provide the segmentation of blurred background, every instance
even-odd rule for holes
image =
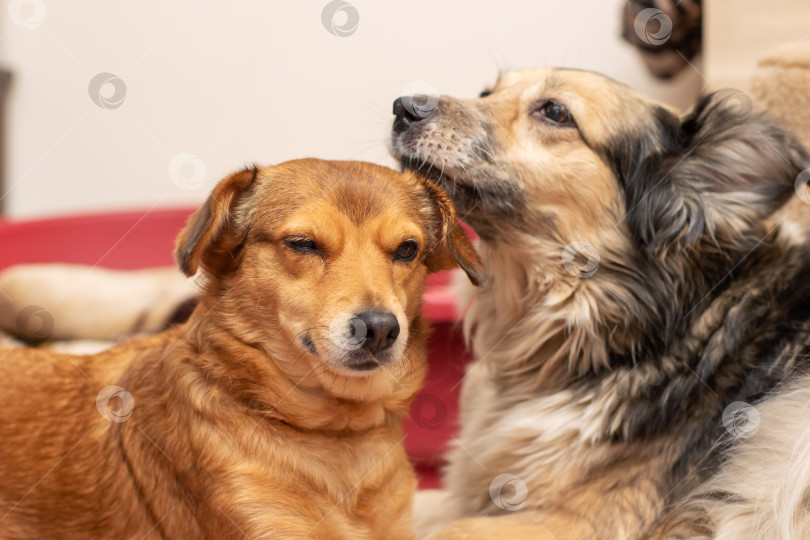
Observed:
[[[11,76],[6,95],[4,177],[0,204],[7,217],[22,218],[90,212],[197,205],[221,177],[247,163],[269,164],[303,156],[366,160],[394,166],[386,145],[394,97],[416,90],[474,97],[495,79],[499,70],[546,65],[559,65],[600,71],[673,105],[688,107],[705,82],[689,67],[667,82],[655,79],[648,71],[636,50],[621,37],[623,0],[594,0],[570,2],[477,1],[463,0],[392,2],[356,0],[336,11],[326,0],[213,2],[191,0],[126,2],[103,0],[11,0],[1,18],[0,59]],[[700,70],[700,56],[693,61]]]
[[[558,65],[599,71],[679,108],[687,108],[704,86],[745,86],[757,58],[770,44],[807,39],[810,28],[810,9],[805,0],[714,0],[704,3],[704,54],[682,39],[669,59],[684,65],[660,79],[650,73],[666,71],[656,50],[644,57],[628,40],[648,50],[677,37],[683,21],[648,17],[647,36],[634,30],[625,0],[523,1],[420,0],[401,2],[303,0],[292,2],[249,0],[229,3],[193,0],[123,2],[104,0],[9,0],[0,31],[0,65],[6,72],[0,80],[4,95],[2,174],[0,211],[12,218],[197,205],[220,177],[249,163],[269,164],[305,156],[366,160],[394,166],[386,147],[393,98],[410,92],[435,92],[472,97],[495,79],[499,70],[546,65]],[[681,15],[698,12],[696,35],[700,37],[700,0],[633,0],[635,12],[651,4]]]

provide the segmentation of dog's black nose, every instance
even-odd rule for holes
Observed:
[[[436,111],[438,103],[438,99],[432,96],[421,96],[404,96],[396,99],[393,104],[393,113],[395,117],[393,128],[395,132],[400,133],[404,132],[412,123],[431,117]]]
[[[390,312],[366,311],[356,315],[356,318],[360,320],[365,326],[365,338],[363,342],[362,347],[371,353],[375,353],[389,348],[396,340],[400,332],[400,327],[396,316]]]

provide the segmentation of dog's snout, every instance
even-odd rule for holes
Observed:
[[[396,340],[400,332],[400,327],[396,316],[390,312],[368,311],[360,313],[355,317],[364,323],[366,332],[362,347],[372,353],[375,353],[389,348]]]
[[[400,133],[404,132],[412,123],[418,122],[431,116],[436,112],[438,100],[430,96],[403,96],[395,100],[393,104],[393,113],[395,117],[393,128],[395,132]]]

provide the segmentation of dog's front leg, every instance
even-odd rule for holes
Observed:
[[[413,509],[413,529],[417,540],[428,537],[432,533],[440,529],[452,519],[448,514],[447,510],[448,506],[447,500],[448,492],[444,490],[432,489],[418,491],[414,494]]]

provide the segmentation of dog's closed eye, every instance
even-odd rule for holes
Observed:
[[[321,251],[318,245],[310,238],[299,236],[291,237],[285,238],[284,243],[286,245],[293,250],[300,253],[309,254],[307,253],[321,254]]]
[[[577,127],[572,115],[566,107],[558,101],[552,99],[543,101],[532,111],[532,115],[551,125],[565,127]]]

